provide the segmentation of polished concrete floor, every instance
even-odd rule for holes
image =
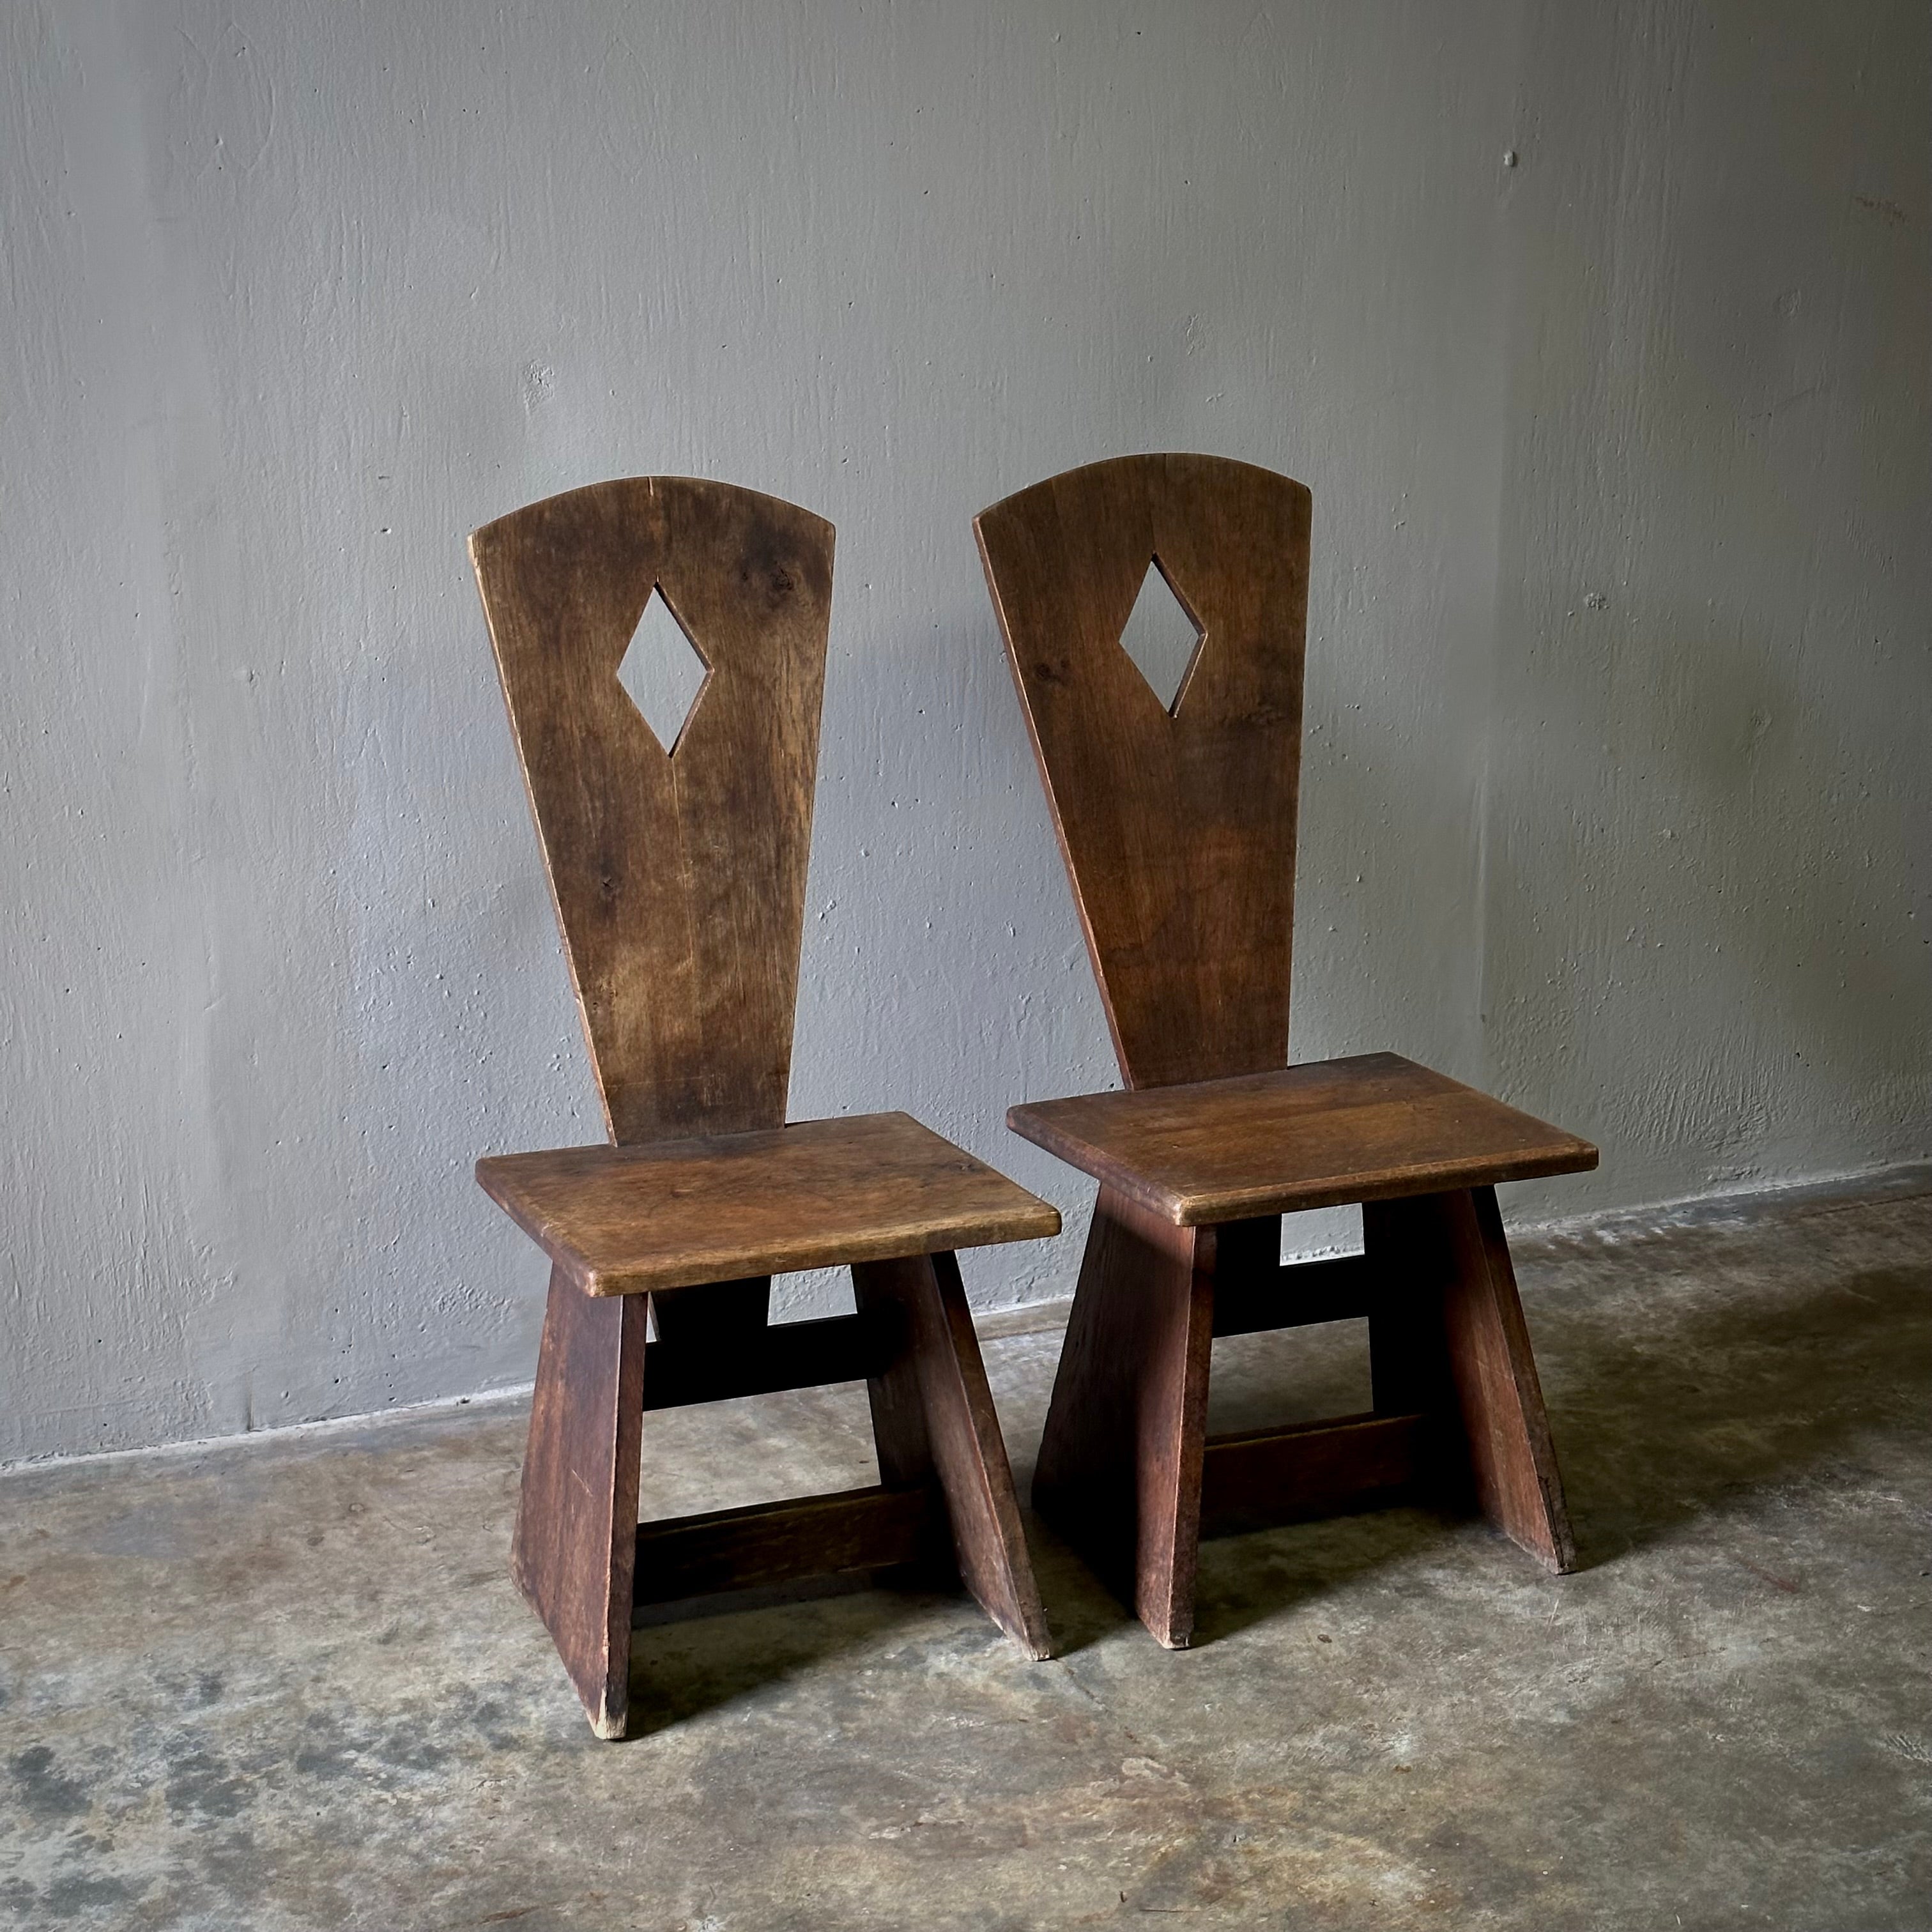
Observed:
[[[0,1477],[0,1923],[25,1926],[286,1928],[1021,1928],[1175,1922],[1210,1927],[1924,1928],[1932,1917],[1932,1196],[1898,1186],[1526,1246],[1519,1256],[1586,1567],[1553,1580],[1484,1528],[1402,1510],[1210,1544],[1198,1648],[1165,1654],[1030,1522],[1060,1658],[1027,1662],[963,1600],[860,1591],[640,1630],[632,1666],[644,1736],[599,1744],[505,1573],[522,1417],[508,1406],[347,1432]],[[649,1419],[652,1514],[871,1480],[862,1391],[846,1389]],[[1218,1344],[1216,1426],[1362,1406],[1361,1338],[1347,1328]],[[986,1351],[1022,1483],[1041,1419],[1058,1336],[994,1336]]]

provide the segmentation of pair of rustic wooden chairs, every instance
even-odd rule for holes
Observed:
[[[832,574],[831,526],[775,499],[707,482],[652,478],[601,484],[533,505],[477,531],[471,548],[610,1131],[610,1145],[485,1158],[477,1176],[553,1262],[512,1564],[602,1736],[624,1733],[634,1608],[826,1572],[954,1570],[996,1622],[1036,1658],[1051,1646],[955,1251],[1057,1233],[1056,1210],[902,1113],[784,1124]],[[1191,1640],[1197,1546],[1204,1532],[1390,1500],[1466,1498],[1555,1570],[1574,1560],[1558,1471],[1493,1191],[1496,1183],[1594,1166],[1588,1144],[1395,1054],[1286,1065],[1310,505],[1303,485],[1240,463],[1175,454],[1102,462],[1038,484],[986,511],[975,526],[1111,1025],[1126,1090],[1014,1107],[1010,1126],[1098,1180],[1100,1188],[1038,1462],[1034,1504],[1171,1647]],[[862,1378],[868,1384],[880,1482],[860,1491],[638,1525],[642,1415],[649,1409]],[[1210,1438],[1204,1422],[1213,1337],[1364,1316],[1370,1324],[1373,1411],[1328,1424]],[[620,680],[627,650],[653,600],[666,606],[703,666],[703,686],[682,723],[654,732]],[[1120,640],[1150,572],[1174,592],[1195,633],[1192,660],[1171,705],[1150,688]],[[853,1271],[854,1315],[772,1326],[772,1272],[843,1264]],[[1360,1257],[1283,1267],[1284,1212],[1364,1203]]]

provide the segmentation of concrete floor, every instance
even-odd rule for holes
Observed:
[[[1212,1543],[1204,1550],[1199,1647],[1164,1654],[1030,1522],[1061,1658],[1028,1663],[963,1600],[859,1592],[640,1630],[633,1667],[645,1736],[599,1744],[505,1571],[523,1418],[507,1406],[326,1436],[14,1473],[0,1481],[0,1921],[28,1926],[286,1928],[1021,1928],[1178,1921],[1224,1927],[1926,1928],[1932,1910],[1932,1196],[1894,1188],[1528,1246],[1519,1257],[1586,1568],[1557,1581],[1482,1528],[1400,1510]],[[650,1514],[750,1500],[767,1478],[800,1491],[872,1480],[861,1392],[848,1389],[648,1419]],[[1361,1339],[1346,1328],[1219,1345],[1216,1426],[1362,1405]],[[988,1360],[1023,1484],[1058,1342],[1040,1334],[988,1340]]]

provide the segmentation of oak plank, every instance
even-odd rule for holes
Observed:
[[[1178,1226],[1204,1226],[1265,1214],[1587,1170],[1598,1165],[1592,1144],[1396,1054],[1380,1053],[1300,1065],[1244,1076],[1022,1104],[1008,1112],[1010,1129]]]
[[[1036,1468],[1034,1506],[1129,1603],[1163,1646],[1184,1648],[1191,1642],[1194,1618],[1202,1464],[1213,1328],[1214,1236],[1210,1231],[1180,1230],[1104,1188],[1096,1203]]]
[[[552,1269],[512,1554],[512,1577],[547,1628],[598,1736],[622,1738],[627,1721],[632,1570],[639,1496],[646,1305],[641,1301],[596,1301],[580,1294],[559,1268]]]
[[[527,506],[474,532],[471,553],[609,1131],[616,1142],[774,1127],[783,1123],[790,1057],[832,574],[833,528],[821,518],[773,497],[703,479],[646,476],[600,483]],[[618,682],[618,668],[655,588],[708,666],[709,676],[674,751],[661,746]]]
[[[944,1499],[958,1574],[988,1615],[1036,1660],[1052,1655],[1051,1641],[1027,1550],[1010,1468],[955,1257],[944,1253],[868,1262],[853,1267],[855,1294],[862,1312],[896,1312],[924,1424],[925,1450]],[[889,1467],[898,1440],[889,1427],[878,1431],[881,1474],[889,1484],[910,1473],[905,1466]]]
[[[1364,1210],[1365,1236],[1378,1277],[1377,1315],[1371,1318],[1371,1352],[1376,1407],[1426,1406],[1444,1418],[1459,1444],[1460,1468],[1442,1471],[1444,1486],[1460,1488],[1503,1532],[1558,1574],[1575,1568],[1576,1550],[1544,1398],[1493,1190],[1485,1188],[1370,1204]]]
[[[1453,1262],[1443,1310],[1449,1359],[1462,1415],[1478,1501],[1488,1518],[1553,1572],[1563,1574],[1576,1568],[1576,1552],[1544,1398],[1494,1190],[1484,1186],[1442,1202]]]
[[[1386,1503],[1417,1484],[1426,1472],[1432,1420],[1418,1414],[1392,1416],[1369,1414],[1208,1438],[1204,1454],[1200,1534],[1211,1536]]]
[[[902,1112],[803,1122],[773,1130],[660,1142],[632,1147],[596,1146],[487,1157],[476,1163],[478,1182],[588,1294],[621,1294],[1052,1235],[1060,1226],[1058,1210]]]
[[[765,1588],[808,1576],[908,1565],[923,1562],[946,1537],[946,1512],[934,1490],[874,1486],[643,1523],[634,1530],[633,1605],[660,1603],[725,1591]]]
[[[981,512],[974,526],[1125,1080],[1136,1088],[1277,1067],[1286,1059],[1310,510],[1306,487],[1258,467],[1202,454],[1132,456],[1092,464],[1035,484]],[[1203,634],[1174,709],[1164,709],[1120,642],[1146,572],[1156,564]]]

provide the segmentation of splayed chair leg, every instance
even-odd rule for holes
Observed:
[[[538,1363],[511,1566],[516,1582],[548,1628],[598,1737],[623,1737],[627,1719],[633,1575],[636,1558],[646,1306],[644,1296],[586,1296],[558,1270],[553,1270]]]
[[[870,1385],[882,1478],[889,1487],[918,1483],[930,1472],[944,1496],[960,1576],[988,1615],[1034,1658],[1051,1655],[1051,1642],[1020,1522],[1016,1492],[955,1256],[941,1252],[855,1264],[852,1270],[856,1301],[862,1312],[892,1312],[899,1327],[902,1352]]]
[[[1176,1228],[1103,1187],[1098,1199],[1044,1433],[1033,1491],[1035,1507],[1134,1609],[1155,1638],[1168,1648],[1186,1648],[1192,1637],[1213,1310],[1214,1230]]]
[[[1365,1244],[1382,1286],[1370,1328],[1378,1411],[1430,1410],[1442,1416],[1444,1438],[1456,1445],[1457,1474],[1489,1520],[1556,1574],[1576,1568],[1574,1544],[1545,1406],[1492,1186],[1366,1204]]]

